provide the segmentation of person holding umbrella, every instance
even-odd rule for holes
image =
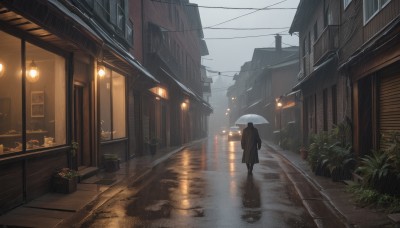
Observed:
[[[258,151],[261,147],[261,141],[257,128],[255,128],[252,122],[248,122],[247,126],[243,131],[242,137],[241,140],[241,146],[243,150],[242,163],[246,163],[247,168],[248,170],[248,174],[251,175],[252,173],[253,167],[255,163],[259,163],[258,152]]]

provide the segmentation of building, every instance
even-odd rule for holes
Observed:
[[[174,146],[207,136],[207,118],[212,111],[211,107],[203,98],[203,89],[208,89],[203,84],[201,72],[201,56],[208,55],[208,50],[205,42],[199,13],[197,5],[186,0],[161,2],[157,1],[146,0],[142,2],[143,14],[143,50],[144,64],[161,82],[159,86],[153,90],[153,94],[147,94],[144,98],[148,107],[143,107],[144,111],[150,114],[154,110],[154,116],[145,117],[151,121],[144,121],[143,129],[150,129],[144,136],[162,138],[164,146]],[[156,91],[165,91],[166,97],[159,96]],[[147,122],[156,124],[153,126],[146,126]]]
[[[180,44],[188,46],[194,45],[192,53],[186,57],[185,73],[179,74],[179,78],[172,77],[171,64],[161,65],[161,61],[152,64],[153,39],[154,26],[149,21],[141,9],[147,9],[151,2],[118,0],[113,4],[108,4],[109,1],[91,0],[79,1],[34,0],[30,1],[8,0],[0,2],[0,118],[0,181],[5,187],[0,190],[0,214],[42,195],[51,190],[51,177],[57,169],[68,167],[79,171],[81,180],[96,173],[103,166],[104,154],[115,154],[122,162],[144,153],[147,138],[158,137],[162,141],[160,146],[177,145],[206,135],[206,116],[213,110],[202,97],[203,84],[200,73],[200,56],[206,53],[206,46],[201,36],[201,31],[180,38]],[[196,7],[188,7],[195,10],[189,10],[181,22],[188,21],[201,28],[200,18]],[[78,148],[72,153],[72,146],[76,141]],[[147,62],[148,67],[155,67],[150,71],[142,65]]]
[[[299,36],[300,50],[300,71],[298,75],[298,83],[294,86],[293,91],[300,90],[302,99],[302,126],[303,144],[308,145],[310,134],[315,134],[332,129],[337,124],[351,115],[350,107],[350,103],[347,97],[349,90],[347,86],[349,82],[345,76],[337,71],[339,58],[339,52],[340,43],[339,38],[340,12],[342,1],[313,1],[305,0],[300,2],[289,32],[291,33],[298,32]]]
[[[273,135],[273,131],[277,130],[275,121],[280,122],[275,119],[276,113],[276,98],[290,92],[296,81],[296,77],[298,70],[298,47],[290,47],[282,48],[282,39],[280,35],[275,36],[276,46],[272,48],[257,48],[254,50],[252,60],[243,65],[239,74],[235,75],[233,79],[235,82],[230,88],[229,86],[227,93],[230,111],[230,124],[234,125],[236,120],[242,115],[251,113],[260,115],[266,118],[271,124],[258,127],[262,136],[267,138],[272,139]]]
[[[301,0],[289,33],[299,32],[301,52],[301,67],[299,81],[294,90],[301,89],[303,97],[303,137],[306,143],[309,133],[317,133],[328,130],[348,117],[352,119],[353,131],[353,148],[356,155],[361,156],[367,154],[373,149],[385,147],[384,140],[391,132],[400,130],[400,110],[395,102],[400,98],[397,92],[399,87],[398,72],[399,49],[398,40],[400,5],[399,1],[382,0],[372,1],[354,0],[332,1],[309,1]]]
[[[361,156],[367,154],[373,149],[385,148],[384,139],[388,137],[394,131],[400,131],[400,108],[398,104],[400,97],[399,91],[400,87],[399,66],[400,52],[399,40],[400,18],[400,2],[392,0],[366,1],[355,0],[351,1],[343,1],[340,8],[341,15],[340,38],[340,57],[338,70],[348,78],[352,86],[351,95],[352,93],[353,145],[356,155]]]

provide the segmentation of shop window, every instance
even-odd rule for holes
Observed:
[[[23,108],[22,73],[21,52],[22,54],[21,40],[5,33],[0,32],[0,38],[2,41],[0,45],[0,62],[4,67],[4,74],[0,74],[0,154],[18,152],[24,151],[24,144],[27,151],[37,150],[66,144],[66,117],[65,58],[45,50],[35,45],[25,42],[25,64],[26,68],[25,93],[25,106]],[[23,120],[24,114],[26,118],[24,129]],[[27,136],[23,142],[23,134]]]
[[[125,77],[116,72],[106,68],[105,71],[105,75],[100,78],[99,89],[100,87],[100,106],[101,130],[101,141],[116,139],[126,137],[126,119],[125,115],[126,111],[125,96]]]

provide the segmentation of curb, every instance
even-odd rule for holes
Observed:
[[[278,152],[279,150],[284,151],[283,149],[274,147],[267,141],[263,140],[263,142],[266,146],[268,148],[276,152],[276,154],[283,158],[284,159],[294,168],[305,177],[305,179],[314,189],[318,191],[323,198],[323,201],[328,202],[324,204],[328,207],[328,208],[340,221],[345,227],[353,227],[348,222],[344,215],[338,210],[327,195],[321,191],[322,187],[319,183],[318,183],[311,177],[302,169],[283,154]],[[307,201],[302,199],[303,206],[305,207],[313,219],[317,227],[325,227],[319,222],[318,222],[321,218],[312,216],[308,202]],[[301,189],[299,189],[295,182],[288,176],[292,183],[296,189],[299,195],[301,195]]]

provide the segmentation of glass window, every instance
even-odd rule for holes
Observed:
[[[26,107],[22,107],[22,87],[21,40],[6,33],[0,31],[0,38],[2,41],[0,45],[0,87],[0,154],[18,152],[23,151],[24,145],[28,151],[66,144],[66,116],[65,59],[62,57],[27,42],[25,44],[25,63],[26,67],[25,94]],[[26,117],[26,129],[23,128],[23,113]],[[22,137],[24,132],[26,135],[26,142]]]
[[[343,0],[344,8],[348,8],[347,7],[350,3],[352,0]]]
[[[105,75],[101,77],[100,78],[99,88],[100,92],[100,110],[101,138],[103,140],[110,140],[111,138],[111,105],[111,72],[109,69],[105,69]]]
[[[22,103],[21,56],[21,40],[17,38],[0,31],[0,62],[1,66],[0,77],[0,154],[22,151]]]
[[[120,74],[109,69],[105,69],[105,75],[100,78],[100,100],[101,136],[101,140],[108,140],[121,138],[126,137],[126,118],[125,89],[125,77]]]
[[[62,57],[27,42],[26,47],[26,110],[26,115],[27,149],[36,149],[38,145],[45,147],[50,147],[66,143],[66,133],[65,90],[65,59]]]
[[[113,117],[113,137],[114,139],[118,138],[122,138],[126,136],[126,123],[125,112],[126,114],[125,107],[126,107],[125,102],[125,77],[115,72],[113,72],[112,83],[112,103],[113,109],[112,107]]]
[[[390,2],[390,0],[364,0],[364,24],[366,24],[370,19],[376,15],[378,11],[380,11],[383,7],[387,5],[388,2]]]

